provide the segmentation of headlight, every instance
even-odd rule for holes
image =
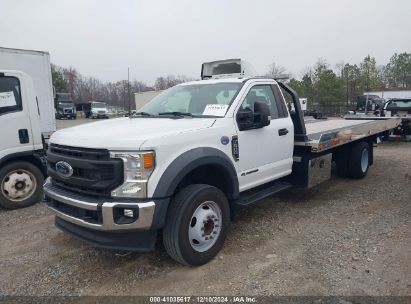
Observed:
[[[147,197],[147,182],[155,166],[155,156],[153,151],[141,152],[135,152],[114,151],[110,152],[110,158],[119,158],[123,160],[124,168],[124,183],[110,193],[115,197],[132,197],[143,198]]]

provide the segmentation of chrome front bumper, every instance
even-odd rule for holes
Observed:
[[[87,221],[81,218],[65,213],[65,212],[54,207],[52,203],[48,203],[47,207],[54,212],[56,216],[68,222],[84,227],[96,230],[105,231],[128,230],[140,229],[141,230],[147,230],[151,227],[153,220],[155,208],[155,202],[152,201],[131,203],[127,202],[119,202],[105,201],[101,199],[92,198],[74,193],[60,188],[53,185],[49,176],[44,185],[44,190],[45,194],[52,202],[54,201],[82,210],[94,212],[101,212],[101,222],[99,223]],[[121,206],[123,208],[134,208],[138,207],[138,217],[133,223],[119,224],[114,221],[114,209]]]

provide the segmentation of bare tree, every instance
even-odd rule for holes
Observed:
[[[68,92],[72,94],[73,97],[75,94],[78,78],[81,77],[78,73],[75,68],[71,67],[70,67],[68,68],[63,69],[63,73],[64,77],[67,82],[67,88]]]
[[[162,76],[157,78],[155,82],[154,86],[156,90],[163,90],[174,86],[181,83],[193,80],[195,79],[191,78],[190,78],[184,75],[178,75],[177,77],[173,75],[169,75],[165,77]]]
[[[274,77],[281,75],[287,74],[287,72],[286,68],[280,65],[275,64],[277,63],[273,63],[269,65],[269,68],[265,76]]]
[[[115,82],[104,82],[94,77],[85,77],[78,73],[76,69],[72,67],[66,68],[53,65],[53,69],[55,76],[53,73],[53,79],[60,75],[60,81],[65,84],[60,86],[67,92],[72,94],[74,101],[79,102],[87,102],[92,100],[103,101],[110,105],[123,107],[128,105],[128,80],[122,80]],[[184,75],[173,76],[175,75],[170,75],[163,77],[158,77],[153,87],[149,86],[144,82],[136,80],[130,81],[130,94],[137,92],[141,92],[153,90],[163,90],[176,85],[180,83],[194,80]]]

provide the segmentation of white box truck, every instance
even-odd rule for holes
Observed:
[[[45,154],[47,142],[51,135],[56,129],[53,100],[53,91],[51,74],[50,55],[45,52],[4,48],[0,48],[0,207],[11,209],[26,207],[39,201],[42,196],[42,185],[46,174],[45,165]]]
[[[152,100],[152,99],[158,95],[163,92],[163,90],[160,90],[156,91],[152,91],[140,92],[134,93],[135,100],[135,104],[136,110],[137,111],[147,103]]]

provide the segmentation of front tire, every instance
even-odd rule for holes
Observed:
[[[26,207],[34,204],[40,201],[42,197],[42,186],[44,182],[44,177],[40,169],[36,166],[28,162],[21,161],[17,161],[4,166],[0,171],[0,206],[7,209],[16,209]]]
[[[230,209],[229,204],[224,194],[218,188],[208,185],[198,184],[188,186],[180,191],[171,202],[163,231],[163,240],[164,246],[167,252],[172,258],[178,262],[186,265],[197,266],[205,264],[214,258],[223,246],[228,230],[230,222]]]

